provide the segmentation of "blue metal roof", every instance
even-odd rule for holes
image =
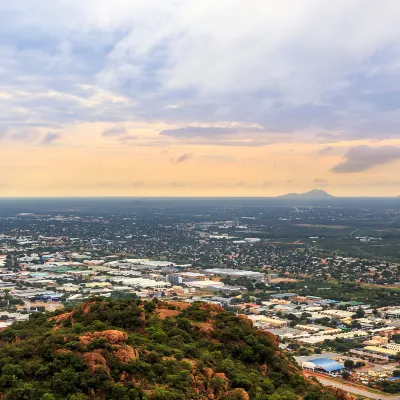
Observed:
[[[310,360],[310,362],[315,364],[317,367],[322,369],[328,372],[331,372],[339,370],[344,369],[344,365],[341,364],[333,360],[326,358],[318,358],[320,359],[316,359]]]

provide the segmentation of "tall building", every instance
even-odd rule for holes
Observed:
[[[172,284],[173,285],[181,285],[183,282],[183,280],[181,276],[176,274],[168,274],[170,275],[166,275],[166,281]]]

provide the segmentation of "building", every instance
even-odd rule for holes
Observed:
[[[173,285],[182,285],[183,281],[182,277],[180,275],[174,274],[168,274],[170,275],[166,275],[166,281],[172,284]]]
[[[301,366],[304,369],[324,373],[331,375],[337,375],[346,369],[343,365],[333,360],[326,358],[319,358],[317,359],[311,359],[313,360],[303,362]]]
[[[397,352],[400,352],[400,344],[392,343],[388,343],[383,347],[386,347],[388,349],[393,350]]]
[[[389,362],[389,357],[385,355],[382,355],[360,350],[354,349],[350,349],[350,353],[355,355],[364,359],[365,358],[373,361],[376,362],[385,364]]]
[[[390,309],[386,311],[386,316],[389,318],[400,318],[400,309]]]
[[[289,299],[287,300],[293,299],[299,296],[295,293],[278,293],[280,294],[275,294],[270,296],[271,299]]]
[[[265,282],[266,280],[265,274],[263,273],[251,271],[222,268],[213,268],[204,270],[208,273],[215,275],[229,276],[235,278],[242,278],[240,277],[246,278],[259,282]]]
[[[390,356],[395,356],[398,352],[398,351],[382,347],[370,346],[366,346],[364,349],[364,351],[368,351],[373,353]]]

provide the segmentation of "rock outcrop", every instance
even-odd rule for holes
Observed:
[[[106,331],[90,333],[87,333],[83,335],[79,338],[81,344],[86,345],[90,344],[94,339],[104,339],[110,344],[118,344],[126,342],[128,340],[128,336],[126,333],[116,330],[108,330]]]
[[[109,376],[110,372],[110,368],[109,368],[105,359],[99,352],[88,352],[83,354],[80,356],[84,359],[88,366],[92,374],[97,370],[97,369],[102,368],[106,371]]]
[[[136,360],[139,358],[139,354],[138,350],[135,349],[128,345],[124,344],[120,345],[116,345],[115,344],[114,349],[112,354],[121,361],[127,363],[131,361]]]

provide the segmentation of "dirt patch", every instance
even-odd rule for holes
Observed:
[[[174,301],[167,301],[166,303],[177,308],[177,309],[182,311],[185,310],[191,306],[191,304],[186,302]]]
[[[178,310],[160,309],[157,309],[156,312],[160,319],[165,319],[168,317],[175,317],[180,314],[180,311]]]
[[[277,277],[279,278],[274,278],[270,279],[270,283],[277,283],[288,282],[286,283],[292,282],[296,282],[299,280],[297,279],[291,278]]]
[[[203,322],[205,323],[198,322],[193,323],[191,324],[198,327],[203,331],[204,331],[208,332],[213,330],[214,328],[212,324],[211,323]]]

